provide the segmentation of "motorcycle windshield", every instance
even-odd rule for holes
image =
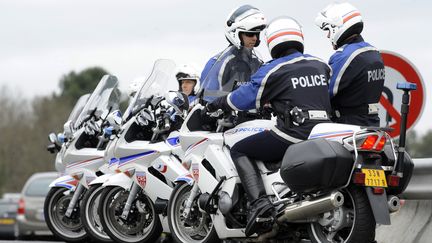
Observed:
[[[70,120],[71,124],[75,124],[75,123],[78,118],[78,117],[82,111],[90,96],[90,94],[87,94],[83,95],[79,98],[71,112],[67,120],[69,122]]]
[[[160,59],[155,61],[153,68],[149,76],[146,81],[142,83],[140,87],[130,103],[123,116],[123,120],[125,121],[145,104],[150,97],[155,96],[162,96],[173,87],[178,83],[175,77],[176,64],[172,60],[164,59]]]
[[[232,68],[227,66],[227,63],[233,59],[243,60],[244,63],[249,58],[243,59],[247,56],[251,56],[260,59],[255,51],[252,51],[246,48],[239,49],[234,46],[229,46],[222,52],[217,56],[210,61],[207,65],[211,65],[210,67],[206,67],[203,72],[201,77],[200,88],[198,94],[203,96],[204,100],[211,101],[218,97],[226,95],[233,90],[233,89],[237,84],[239,82],[249,81],[250,77],[243,72],[230,73],[234,70],[225,70]],[[224,77],[227,73],[229,77]],[[220,80],[224,80],[223,84]]]
[[[104,75],[92,93],[79,116],[76,121],[75,126],[76,128],[80,126],[82,122],[86,117],[92,113],[100,115],[105,112],[113,108],[118,105],[120,98],[120,94],[117,88],[118,84],[118,80],[115,76],[109,75]]]

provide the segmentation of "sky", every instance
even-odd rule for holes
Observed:
[[[200,71],[209,58],[225,48],[228,44],[224,36],[224,23],[232,9],[244,4],[250,4],[262,10],[268,20],[284,15],[293,17],[302,24],[305,38],[305,52],[328,60],[333,51],[325,33],[313,24],[318,12],[333,1],[314,0],[300,1],[256,1],[217,1],[195,0],[186,1],[174,0],[168,1],[116,0],[79,0],[69,1],[47,0],[0,0],[0,86],[6,86],[16,94],[29,98],[46,95],[59,91],[58,83],[62,76],[72,71],[78,72],[93,66],[101,66],[120,79],[120,87],[124,88],[134,79],[148,75],[155,60],[159,58],[169,58],[180,64],[192,64]],[[361,11],[365,26],[362,34],[365,40],[380,49],[398,53],[414,64],[421,75],[425,84],[425,101],[422,115],[413,128],[421,134],[432,128],[432,124],[429,120],[432,116],[432,106],[428,96],[431,92],[432,68],[428,67],[432,60],[432,35],[430,30],[432,2],[415,0],[395,0],[391,1],[361,0],[363,1],[349,1]],[[271,57],[263,40],[257,50],[266,61]]]

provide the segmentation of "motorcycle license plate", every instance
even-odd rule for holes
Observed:
[[[3,219],[0,219],[0,225],[8,225],[13,224],[15,223],[15,219],[12,219],[7,218]]]
[[[377,187],[387,187],[386,178],[383,170],[369,169],[362,169],[362,174],[363,172],[366,176],[365,177],[365,184],[366,186]]]

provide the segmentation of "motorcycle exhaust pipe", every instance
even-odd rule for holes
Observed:
[[[389,212],[391,213],[399,211],[401,206],[400,201],[400,199],[398,197],[391,195],[389,196],[388,197],[388,204]]]
[[[303,220],[320,214],[334,209],[343,205],[344,201],[344,197],[342,193],[338,191],[334,191],[330,195],[322,197],[308,201],[303,201],[290,205],[285,209],[283,214],[278,219],[279,223],[296,221],[297,220]]]

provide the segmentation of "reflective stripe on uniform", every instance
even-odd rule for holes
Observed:
[[[272,74],[282,67],[282,66],[294,63],[299,61],[306,60],[314,60],[322,62],[322,60],[318,58],[314,57],[309,57],[299,56],[301,57],[294,58],[288,61],[281,63],[277,65],[267,73],[261,82],[261,84],[258,91],[256,99],[256,107],[257,109],[260,108],[260,102],[265,86],[270,75]]]
[[[224,74],[227,63],[232,59],[236,57],[234,56],[236,55],[232,54],[226,58],[223,62],[218,74],[219,90],[223,90],[223,86],[222,82],[223,74]]]
[[[378,51],[375,47],[370,46],[364,47],[358,49],[351,54],[342,67],[337,74],[336,80],[330,83],[331,92],[330,91],[330,96],[333,97],[337,94],[340,82],[341,79],[346,70],[351,63],[354,58],[360,54],[369,51]],[[331,87],[332,86],[333,84],[333,87]]]
[[[235,106],[231,101],[230,98],[232,93],[229,93],[226,99],[227,99],[227,101],[228,105],[232,108],[231,109],[239,111],[241,110]]]

